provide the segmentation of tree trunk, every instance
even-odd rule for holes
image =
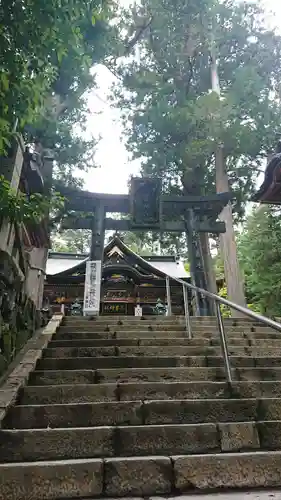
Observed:
[[[237,255],[237,250],[233,223],[232,208],[229,202],[224,208],[219,216],[220,220],[224,221],[226,226],[226,232],[220,235],[220,240],[221,250],[224,262],[224,268],[228,299],[237,304],[242,306],[246,306],[246,303],[243,286],[243,282],[241,277]],[[228,177],[225,168],[225,160],[222,146],[218,146],[216,154],[216,183],[217,193],[225,192],[229,192],[229,186]],[[233,310],[231,315],[238,316],[243,316],[243,314]]]
[[[191,276],[193,276],[193,283],[204,288],[213,293],[217,293],[216,280],[212,267],[212,262],[209,245],[208,237],[208,233],[198,233],[198,246],[201,256],[201,261],[202,273],[204,276],[200,283],[195,283],[195,277],[194,275],[196,266],[190,261]],[[202,187],[198,182],[198,177],[203,179],[203,174],[204,168],[202,168],[199,177],[197,172],[192,176],[190,172],[185,172],[181,179],[185,196],[193,195],[197,196],[202,195]],[[214,315],[215,311],[213,302],[206,299],[207,307],[210,313]],[[189,255],[190,257],[192,250],[189,236],[187,231],[186,236],[188,245]],[[200,310],[197,297],[197,299],[197,310]],[[188,227],[186,220],[185,222],[186,227]]]

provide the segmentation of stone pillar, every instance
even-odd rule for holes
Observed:
[[[48,248],[33,248],[29,253],[28,251],[29,259],[28,268],[26,282],[26,290],[28,295],[33,301],[35,305],[37,310],[42,308],[43,293],[44,285],[46,264],[48,253]]]
[[[4,158],[0,158],[0,175],[3,175],[8,182],[9,180],[11,189],[17,191],[19,186],[23,164],[24,154],[24,145],[21,139],[17,139],[14,143],[10,157]],[[15,231],[13,226],[8,220],[3,220],[0,229],[0,249],[7,252],[11,255],[13,250],[15,235]]]

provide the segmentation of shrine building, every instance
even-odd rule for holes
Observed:
[[[102,271],[100,314],[107,315],[115,314],[120,315],[134,315],[134,308],[139,304],[142,308],[144,314],[154,314],[154,308],[159,298],[164,305],[166,301],[166,275],[190,282],[190,275],[186,271],[182,262],[177,260],[175,256],[140,256],[128,248],[117,235],[104,247],[104,253]],[[89,255],[81,254],[49,252],[46,271],[46,278],[44,292],[44,301],[49,303],[54,311],[60,310],[62,301],[65,305],[66,313],[77,299],[82,303],[84,296],[84,290],[86,263],[89,259]],[[183,302],[182,285],[171,279],[172,314],[182,314],[184,309]]]
[[[276,152],[272,155],[265,169],[264,178],[263,182],[257,191],[252,198],[252,201],[261,203],[262,204],[281,205],[281,141],[279,141],[276,148]]]

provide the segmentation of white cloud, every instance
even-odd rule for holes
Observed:
[[[88,100],[90,114],[88,120],[87,133],[96,137],[101,137],[95,157],[95,161],[99,168],[93,169],[84,176],[85,180],[85,189],[96,192],[121,193],[126,193],[128,190],[127,185],[128,179],[131,174],[137,174],[140,167],[140,163],[136,161],[132,161],[129,154],[126,150],[122,134],[121,114],[119,110],[111,106],[108,100],[111,85],[114,83],[114,77],[109,70],[101,66],[97,70],[96,77],[98,88],[89,95],[89,102]]]

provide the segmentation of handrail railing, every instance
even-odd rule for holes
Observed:
[[[281,324],[271,319],[257,313],[256,313],[245,307],[232,302],[220,296],[184,281],[179,278],[172,277],[166,274],[166,285],[168,305],[168,314],[171,314],[171,303],[170,280],[176,281],[182,285],[183,289],[185,325],[189,340],[192,338],[192,331],[189,310],[188,297],[187,290],[189,289],[198,294],[200,294],[214,301],[215,305],[216,314],[220,336],[221,345],[227,379],[229,383],[232,383],[232,377],[230,360],[227,343],[227,339],[220,307],[221,305],[225,305],[234,310],[257,321],[258,322],[277,330],[281,332]]]

